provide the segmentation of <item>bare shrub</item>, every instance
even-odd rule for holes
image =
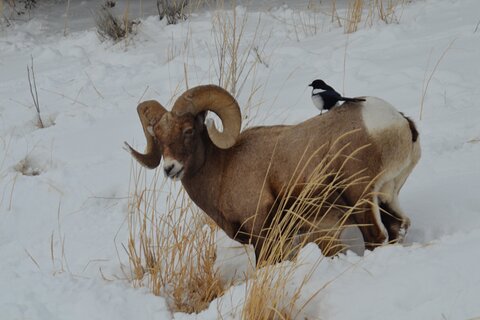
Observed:
[[[186,20],[188,16],[185,9],[188,4],[189,4],[189,0],[157,0],[157,8],[160,20],[166,19],[168,24],[176,24],[180,20]]]
[[[37,0],[9,0],[5,1],[9,6],[11,10],[11,14],[16,14],[17,16],[21,16],[26,14],[30,15],[31,11],[35,8],[37,4]],[[0,6],[4,7],[3,6],[3,1],[4,0],[0,1]]]
[[[101,41],[110,40],[117,42],[128,37],[128,35],[134,33],[134,27],[140,22],[134,21],[129,19],[128,5],[122,18],[118,18],[112,14],[110,7],[103,5],[97,12],[95,16],[95,21],[97,29],[97,34]]]

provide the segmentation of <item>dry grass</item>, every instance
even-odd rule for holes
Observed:
[[[294,259],[302,246],[313,241],[319,245],[324,253],[333,254],[345,248],[338,240],[340,233],[351,224],[350,216],[360,212],[366,200],[362,199],[352,207],[343,205],[340,197],[343,189],[360,184],[367,186],[372,179],[361,172],[347,177],[342,171],[342,167],[354,158],[363,148],[345,154],[349,145],[346,139],[353,132],[340,137],[335,143],[337,152],[331,152],[317,165],[307,182],[301,182],[299,178],[314,160],[314,155],[302,157],[289,182],[285,186],[283,194],[277,201],[271,225],[264,229],[264,245],[258,264],[259,268],[247,280],[246,300],[242,310],[242,319],[296,319],[307,304],[318,292],[306,299],[301,294],[312,273],[313,269],[292,289],[291,283],[300,265],[300,261],[275,264],[283,259]],[[215,237],[215,228],[212,222],[205,223],[205,217],[191,202],[183,189],[176,190],[159,176],[160,171],[156,170],[152,177],[147,177],[146,170],[134,163],[131,170],[129,213],[130,236],[126,247],[130,260],[131,279],[135,286],[146,286],[155,294],[166,298],[172,311],[180,311],[189,313],[198,312],[208,307],[210,302],[224,293],[225,289],[214,267],[216,250]],[[158,201],[166,196],[166,203],[159,205]],[[299,187],[301,191],[297,197],[293,195]],[[158,208],[166,208],[160,213]],[[312,268],[318,266],[319,260]],[[324,150],[325,146],[316,152]]]
[[[351,33],[356,32],[361,21],[363,9],[363,0],[353,0],[349,2],[346,17],[347,22],[344,26],[344,32],[347,33]]]
[[[52,271],[53,275],[60,274],[66,272],[71,273],[66,255],[65,247],[66,237],[62,229],[61,224],[61,202],[59,202],[57,209],[57,221],[56,236],[54,231],[52,231],[50,239],[50,252],[52,264]]]
[[[448,45],[444,50],[438,59],[433,68],[429,76],[427,78],[428,64],[426,69],[422,87],[422,93],[420,103],[419,119],[422,120],[423,116],[424,104],[425,100],[428,90],[429,85],[431,81],[441,62],[445,56],[448,51],[450,50],[457,38],[454,38]],[[429,62],[430,64],[430,60],[429,58]]]
[[[30,91],[31,95],[37,114],[38,123],[37,124],[39,128],[45,128],[44,122],[42,120],[39,101],[37,88],[35,74],[34,69],[33,56],[31,56],[31,66],[27,66],[27,73]]]
[[[404,7],[406,4],[406,0],[349,0],[345,17],[344,18],[344,29],[345,33],[352,33],[357,31],[363,19],[365,26],[373,26],[378,21],[382,21],[387,24],[395,23],[399,23]],[[332,0],[333,6],[336,9],[336,0]],[[333,15],[337,13],[335,10],[332,14],[332,22],[333,20]]]
[[[68,27],[69,18],[70,0],[67,0],[66,8],[64,16],[64,36],[67,36],[67,32],[69,25]]]
[[[8,142],[2,137],[0,137],[0,150],[3,152],[0,152],[0,182],[4,181],[5,178],[7,174],[4,171],[5,162],[7,157],[8,150],[10,149],[11,142],[11,138]],[[0,197],[0,208],[2,208],[6,194],[7,187],[5,186],[5,190],[1,190]]]
[[[42,169],[37,166],[36,165],[34,161],[27,155],[26,157],[17,163],[14,168],[15,170],[25,176],[37,176],[41,174],[42,173]]]
[[[309,37],[315,35],[321,31],[321,21],[319,12],[313,8],[307,11],[294,11],[292,14],[292,23],[297,41],[299,41],[302,37],[301,35]]]
[[[210,56],[216,57],[212,64],[215,74],[215,82],[228,91],[237,99],[243,94],[242,115],[242,124],[244,128],[250,125],[257,116],[259,107],[263,104],[262,93],[265,88],[264,83],[257,82],[257,74],[269,68],[268,57],[266,50],[270,34],[263,30],[261,14],[254,21],[250,21],[250,15],[248,11],[239,9],[234,2],[229,10],[223,1],[218,1],[216,10],[212,20],[212,34],[214,49]],[[247,26],[253,29],[247,38],[246,34]]]
[[[36,6],[36,0],[0,0],[0,15],[4,15],[3,16],[9,25],[10,19],[14,18],[27,15],[29,20],[31,17],[31,12]],[[5,7],[5,3],[7,5],[10,11],[7,19],[7,15],[3,14],[3,11]]]
[[[166,204],[157,205],[158,199],[167,187],[165,180],[160,184],[157,170],[152,178],[147,178],[145,170],[135,163],[132,167],[131,176],[131,195],[129,205],[129,222],[130,234],[128,244],[126,248],[130,259],[131,277],[135,286],[146,286],[156,295],[160,295],[166,298],[172,311],[178,311],[190,313],[201,311],[209,305],[210,301],[223,294],[224,290],[223,286],[214,267],[216,251],[215,236],[215,228],[212,223],[205,223],[205,215],[191,202],[183,189],[178,190],[170,189],[166,198]],[[160,212],[156,210],[164,207],[166,211]]]
[[[8,27],[9,23],[8,19],[4,14],[4,0],[0,0],[0,26],[2,26],[4,21]]]
[[[260,258],[260,263],[272,261],[270,255],[281,258],[289,257],[305,244],[304,240],[313,241],[319,244],[325,254],[329,255],[337,253],[343,249],[342,245],[337,240],[352,215],[357,214],[367,200],[362,197],[353,207],[343,204],[342,195],[343,191],[353,186],[363,186],[367,191],[375,177],[367,177],[363,171],[348,175],[343,170],[349,161],[355,161],[357,155],[365,149],[368,145],[360,147],[349,153],[350,144],[347,140],[357,131],[351,131],[337,138],[330,146],[324,145],[307,158],[305,153],[294,171],[290,180],[274,206],[275,210],[272,222],[273,227],[267,229],[267,236],[265,242],[266,248]],[[307,181],[301,180],[306,170],[310,170],[313,161],[318,161],[317,153],[324,152],[328,148],[326,156],[315,166]],[[303,234],[300,240],[294,235]],[[277,247],[281,242],[283,249]],[[366,199],[370,194],[364,193]],[[291,245],[285,246],[289,241]]]
[[[400,19],[403,12],[403,9],[407,1],[405,0],[374,0],[370,2],[371,12],[377,13],[378,18],[388,24],[393,23],[399,23]],[[371,15],[374,16],[374,14]]]
[[[234,2],[231,11],[226,11],[223,2],[222,2],[214,15],[212,22],[212,30],[217,60],[215,64],[215,70],[219,85],[229,91],[233,96],[237,97],[240,93],[247,80],[254,69],[259,60],[257,55],[266,46],[266,40],[261,47],[259,42],[261,19],[259,15],[254,32],[250,39],[245,39],[245,33],[249,16],[247,11],[240,13]]]
[[[280,21],[294,32],[296,40],[300,42],[301,38],[314,36],[324,30],[329,24],[344,28],[345,33],[352,33],[357,31],[362,25],[372,27],[376,22],[381,21],[387,24],[394,23],[399,23],[401,17],[403,13],[403,9],[407,3],[407,0],[356,0],[340,1],[332,0],[329,2],[319,2],[309,1],[308,5],[306,9],[292,9],[289,17],[279,17],[272,15],[273,18]]]
[[[190,1],[188,0],[157,0],[157,8],[160,20],[166,18],[168,24],[176,24],[180,20],[187,20],[188,16],[186,8]]]
[[[0,210],[6,209],[6,211],[11,211],[13,203],[14,193],[16,182],[19,175],[17,174],[12,177],[9,182],[7,179],[10,174],[10,170],[5,170],[7,156],[9,155],[9,150],[11,150],[12,142],[13,137],[11,136],[7,141],[5,137],[0,137],[0,150],[2,150],[0,158],[0,182],[2,182],[3,190],[0,190]]]
[[[313,159],[313,156],[300,162],[289,183],[282,198],[278,202],[272,223],[266,231],[263,248],[260,254],[258,265],[267,267],[258,270],[247,282],[247,298],[242,313],[242,319],[296,319],[307,304],[321,289],[309,297],[300,299],[302,290],[320,261],[313,265],[312,269],[296,287],[292,289],[291,284],[293,278],[302,261],[273,266],[276,262],[286,259],[294,259],[302,246],[309,242],[314,242],[318,244],[324,253],[329,255],[337,253],[345,249],[339,238],[342,231],[349,226],[355,225],[352,221],[353,215],[361,213],[369,195],[367,192],[354,206],[343,205],[340,196],[343,190],[350,187],[361,185],[367,190],[373,178],[365,176],[362,171],[348,177],[342,172],[342,168],[347,162],[352,160],[364,147],[359,148],[350,154],[345,155],[348,144],[343,140],[355,132],[351,132],[337,139],[336,144],[346,144],[338,152],[332,153],[317,165],[306,183],[301,183],[298,178]],[[302,188],[300,193],[296,198],[292,195],[298,187]],[[340,168],[335,171],[333,163],[340,164]],[[305,301],[301,306],[300,300]]]
[[[110,40],[117,42],[123,39],[127,39],[129,35],[135,32],[134,27],[139,23],[129,19],[129,8],[128,3],[124,11],[123,17],[121,18],[114,16],[109,8],[103,5],[97,12],[95,16],[95,21],[97,28],[97,34],[101,41]]]

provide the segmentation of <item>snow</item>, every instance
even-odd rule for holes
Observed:
[[[144,146],[144,137],[135,109],[140,100],[157,99],[170,109],[172,97],[185,89],[184,72],[188,72],[188,86],[216,82],[216,52],[212,32],[213,10],[201,9],[181,24],[169,26],[146,13],[155,13],[154,4],[132,5],[131,11],[142,19],[137,36],[116,44],[98,41],[91,15],[95,1],[72,2],[67,33],[64,37],[64,3],[47,1],[34,11],[31,20],[0,24],[0,310],[3,319],[215,319],[221,314],[224,319],[238,319],[247,286],[243,279],[250,271],[251,249],[242,248],[219,232],[217,265],[223,278],[237,281],[222,297],[213,301],[208,309],[196,315],[170,312],[164,298],[152,295],[146,288],[134,288],[128,280],[128,258],[122,246],[129,238],[126,224],[131,156],[121,148],[124,140],[141,150]],[[310,245],[303,249],[289,286],[294,291],[308,274],[313,274],[301,291],[300,303],[310,300],[297,318],[320,319],[469,319],[480,317],[480,275],[478,271],[480,234],[480,110],[478,103],[480,96],[480,31],[476,30],[480,16],[480,2],[473,0],[416,0],[403,6],[399,23],[386,24],[378,22],[347,35],[324,14],[313,15],[304,2],[286,5],[281,2],[259,2],[252,8],[238,7],[239,13],[249,11],[245,37],[252,40],[260,17],[257,39],[263,63],[256,64],[238,98],[242,107],[247,104],[250,88],[261,85],[253,100],[261,105],[250,112],[249,124],[296,123],[318,113],[311,103],[308,83],[320,77],[347,96],[376,96],[384,99],[415,120],[419,128],[423,156],[400,194],[400,203],[412,222],[405,244],[384,246],[361,256],[351,252],[332,259],[323,259],[317,247]],[[42,117],[48,127],[38,129],[25,68],[33,59]],[[315,28],[302,28],[301,20],[317,24]],[[429,82],[420,119],[421,99],[431,74]],[[286,262],[273,268],[289,267],[292,263]]]

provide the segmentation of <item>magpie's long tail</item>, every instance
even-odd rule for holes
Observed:
[[[362,102],[367,100],[360,98],[354,98],[342,97],[338,100],[348,102]]]

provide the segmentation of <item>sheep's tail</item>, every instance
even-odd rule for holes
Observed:
[[[413,121],[413,120],[408,117],[401,112],[400,113],[408,122],[408,126],[410,127],[410,131],[412,134],[412,140],[413,142],[417,142],[418,138],[418,132],[417,127]]]
[[[409,126],[412,136],[412,141],[415,142],[418,140],[419,133],[413,120],[406,116],[402,113],[400,112],[403,117],[408,121]]]

